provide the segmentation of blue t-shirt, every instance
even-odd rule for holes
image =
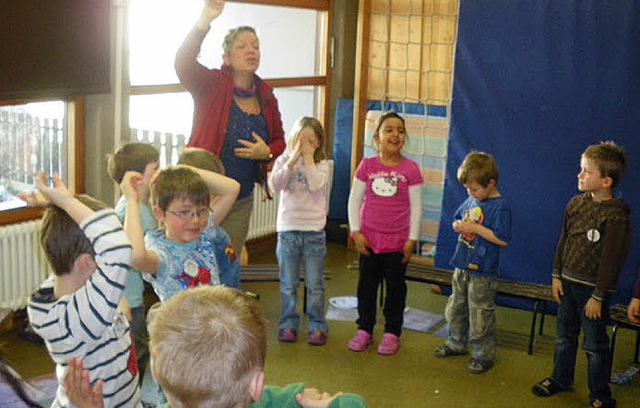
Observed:
[[[142,276],[140,271],[132,267],[130,271],[129,275],[123,294],[128,303],[131,308],[135,308],[142,307],[144,303],[143,293],[144,291],[144,285]],[[149,205],[139,205],[139,212],[144,233],[146,233],[157,228],[157,222]],[[115,208],[116,213],[122,224],[124,222],[126,211],[126,200],[124,196],[121,196]]]
[[[254,132],[263,139],[267,145],[270,141],[267,124],[262,114],[255,115],[245,113],[233,102],[224,143],[221,157],[225,170],[225,175],[237,181],[241,187],[238,197],[240,199],[247,197],[252,193],[257,172],[260,171],[260,162],[256,160],[246,159],[240,158],[235,156],[234,149],[242,146],[237,140],[246,140],[251,142],[255,142],[252,133]]]
[[[212,213],[207,228],[198,237],[195,241],[184,244],[175,243],[165,239],[165,229],[158,229],[145,234],[145,244],[146,248],[155,252],[158,258],[158,264],[155,276],[147,273],[143,273],[144,277],[153,287],[160,300],[164,302],[175,294],[188,288],[203,285],[210,285],[214,286],[220,284],[220,276],[215,244],[214,244],[220,231],[215,225]]]
[[[231,243],[230,237],[227,233],[221,226],[214,227],[216,232],[215,236],[212,240],[218,264],[220,276],[220,283],[231,288],[240,289],[240,268],[239,259]]]
[[[491,230],[497,238],[505,242],[509,243],[511,239],[511,208],[507,199],[501,196],[496,198],[488,198],[480,202],[472,197],[468,197],[457,210],[454,216],[454,220],[459,220],[475,222]],[[460,234],[454,255],[451,261],[452,267],[468,270],[470,274],[495,277],[499,275],[499,246],[486,240],[479,235],[469,234]]]

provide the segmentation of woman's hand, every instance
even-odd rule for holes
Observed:
[[[255,142],[250,141],[241,139],[237,142],[244,147],[239,147],[234,149],[234,154],[239,158],[264,161],[269,159],[271,155],[271,150],[269,147],[259,135],[252,131],[252,136]]]
[[[205,0],[203,9],[201,13],[201,21],[209,23],[216,18],[221,14],[224,8],[225,2],[224,0]]]

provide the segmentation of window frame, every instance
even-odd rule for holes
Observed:
[[[320,92],[316,96],[317,115],[325,127],[329,118],[330,106],[330,97],[329,93],[330,85],[331,59],[332,52],[331,45],[331,5],[330,0],[227,0],[230,2],[296,8],[311,9],[326,13],[324,20],[325,45],[324,52],[319,56],[324,63],[322,71],[324,75],[300,77],[280,78],[262,78],[272,88],[311,86],[320,88]],[[128,93],[125,97],[133,96],[178,93],[185,92],[184,88],[178,83],[172,84],[150,85],[128,85]]]
[[[57,98],[17,100],[12,100],[0,101],[0,106],[17,105],[38,102],[44,102],[54,100],[60,100],[66,103],[67,132],[69,147],[69,170],[70,190],[76,192],[85,192],[85,96],[79,96],[70,98]],[[40,218],[43,212],[43,208],[28,207],[1,211],[0,212],[0,226],[18,223]]]

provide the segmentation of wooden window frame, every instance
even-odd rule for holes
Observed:
[[[304,77],[278,78],[263,78],[268,85],[273,88],[299,87],[306,86],[320,87],[325,88],[317,98],[318,113],[325,128],[329,118],[330,106],[329,90],[330,86],[331,52],[331,7],[330,0],[227,0],[230,2],[295,8],[310,9],[327,13],[325,30],[326,34],[326,54],[321,56],[324,58],[324,75]],[[180,84],[145,85],[130,86],[129,91],[129,96],[152,95],[184,92],[184,88]]]
[[[78,192],[85,192],[85,98],[82,96],[71,98],[64,98],[58,99],[66,102],[66,113],[68,120],[67,135],[71,135],[71,147],[69,157],[69,179],[73,181],[73,191]],[[28,207],[3,211],[0,212],[0,226],[36,219],[41,217],[43,212],[43,208]],[[0,101],[0,106],[15,105],[37,102],[44,102],[52,99],[42,100],[37,100],[22,100]]]

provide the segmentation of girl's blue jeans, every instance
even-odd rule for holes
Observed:
[[[591,401],[597,399],[608,403],[611,399],[611,390],[609,384],[610,362],[609,340],[606,329],[609,315],[609,305],[607,301],[602,302],[602,314],[600,319],[596,320],[587,319],[584,309],[593,292],[593,287],[562,280],[564,294],[561,298],[561,304],[558,310],[554,356],[554,368],[552,378],[558,384],[564,387],[573,386],[579,335],[581,327],[584,335],[583,348],[587,357],[587,374]]]
[[[307,292],[306,312],[308,316],[308,332],[319,331],[326,334],[328,329],[325,317],[325,305],[324,271],[326,252],[326,237],[324,231],[286,231],[278,233],[276,253],[280,271],[280,291],[282,307],[282,317],[279,324],[280,329],[299,329],[300,317],[297,311],[297,294],[300,281],[301,265],[304,265],[304,275]]]

